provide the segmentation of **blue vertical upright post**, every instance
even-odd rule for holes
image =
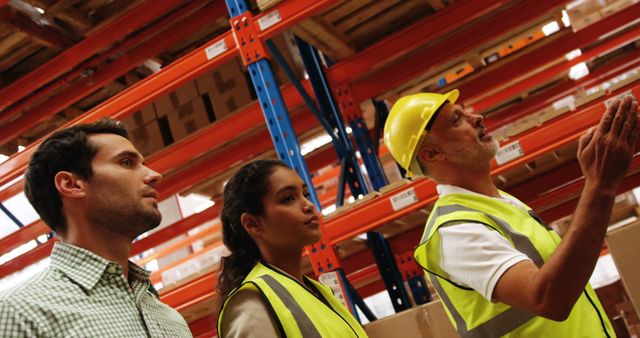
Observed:
[[[398,312],[410,308],[411,306],[408,295],[404,287],[404,282],[401,276],[390,248],[386,240],[380,232],[367,232],[367,239],[382,278],[390,298],[395,311]]]
[[[376,142],[374,149],[377,155],[378,153],[379,147],[378,143],[381,136],[380,136],[389,113],[388,107],[385,101],[374,100],[372,102],[374,106],[375,110],[375,123],[376,127],[374,131],[374,142]],[[396,163],[397,166],[402,176],[402,177],[406,177],[406,170]]]
[[[375,150],[374,150],[366,123],[362,117],[358,117],[349,121],[353,133],[361,155],[366,168],[374,190],[379,190],[383,187],[388,184],[387,180]]]
[[[285,162],[301,176],[309,188],[312,199],[318,210],[322,209],[304,158],[301,154],[297,138],[277,83],[274,78],[270,63],[266,58],[266,49],[259,37],[252,19],[252,15],[248,10],[246,0],[225,0],[231,16],[231,23],[235,39],[241,51],[241,55],[244,63],[247,67],[259,100],[275,148],[279,158]],[[351,307],[355,304],[362,307],[364,303],[350,285],[343,270],[338,266],[336,266],[340,281],[345,284],[346,296],[349,302],[348,306]],[[364,306],[363,310],[370,320],[375,320],[373,314]],[[320,247],[326,246],[322,241]],[[356,310],[353,314],[358,318]]]
[[[298,173],[308,186],[311,198],[317,209],[321,211],[321,206],[305,161],[300,152],[300,147],[288,113],[269,62],[262,42],[256,33],[252,34],[251,30],[255,29],[248,9],[246,0],[225,0],[229,10],[234,36],[240,48],[250,45],[256,46],[252,51],[241,53],[250,75],[262,109],[278,157]]]
[[[351,183],[357,179],[361,193],[368,191],[363,175],[360,171],[353,147],[345,129],[342,115],[344,111],[340,111],[327,81],[317,50],[301,39],[296,37],[296,41],[309,76],[310,81],[321,109],[335,128],[346,152],[341,156],[341,181],[345,175],[352,175],[346,179]],[[410,304],[403,280],[398,271],[393,254],[382,234],[375,232],[367,232],[367,238],[381,276],[396,312],[409,308]],[[376,189],[380,188],[387,184],[386,178],[383,173],[380,163],[373,149],[366,125],[360,113],[356,114],[352,111],[360,111],[356,103],[349,101],[350,117],[352,130],[361,151],[361,155]],[[350,87],[339,88],[338,95],[343,99],[353,101],[351,96]],[[356,194],[351,184],[352,194]],[[338,189],[343,188],[345,185],[339,185]]]
[[[355,154],[355,150],[351,143],[347,134],[342,115],[336,103],[325,75],[320,57],[316,49],[300,38],[296,37],[296,42],[302,59],[306,69],[320,109],[333,128],[338,138],[342,145],[343,152],[337,150],[342,166],[341,176],[345,179],[350,188],[351,192],[354,197],[367,194],[369,190],[367,187],[366,181],[361,171]],[[344,187],[344,182],[340,181],[339,190]],[[342,195],[338,194],[338,200],[340,201]]]

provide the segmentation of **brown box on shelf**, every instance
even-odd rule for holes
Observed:
[[[637,244],[640,240],[640,222],[635,222],[616,229],[612,230],[607,233],[606,241],[607,245],[617,267],[624,286],[635,308],[636,314],[640,315],[640,271],[637,260],[640,255],[640,248]]]
[[[176,99],[179,106],[182,106],[194,100],[199,95],[195,81],[190,81],[183,86],[177,89],[175,92]]]
[[[154,102],[155,109],[158,117],[161,117],[166,115],[189,103],[195,99],[199,95],[195,81],[190,81],[178,89],[174,92],[168,94],[161,97]]]
[[[167,115],[169,125],[174,141],[182,139],[209,124],[210,121],[202,99],[199,97],[194,100],[180,107]]]
[[[444,309],[440,301],[435,301],[430,303],[418,306],[390,316],[375,321],[365,325],[364,328],[370,338],[383,337],[409,337],[432,338],[454,338],[459,336],[446,314]]]
[[[631,338],[640,338],[640,325],[636,324],[637,325],[630,325],[628,326],[629,336]]]
[[[386,153],[380,157],[380,162],[385,175],[389,183],[391,183],[402,180],[403,178],[397,163],[393,158],[390,153]]]
[[[573,30],[576,31],[581,29],[601,19],[603,15],[599,12],[602,8],[602,4],[598,1],[583,1],[581,2],[576,2],[576,4],[567,9],[567,14],[570,19]]]
[[[158,117],[160,117],[164,116],[173,111],[178,107],[177,103],[172,100],[170,93],[166,95],[161,97],[156,100],[153,104],[155,108]]]
[[[283,1],[281,0],[257,0],[257,4],[260,10],[263,11],[264,11],[278,4],[279,3]]]
[[[156,120],[156,113],[153,104],[149,104],[143,108],[139,111],[135,112],[131,115],[123,120],[122,119],[122,123],[126,126],[129,131],[132,131],[138,128],[151,122]]]
[[[216,120],[220,119],[234,112],[245,105],[253,101],[252,90],[246,74],[243,69],[238,58],[234,58],[222,66],[200,77],[195,81],[199,92],[205,103],[209,104],[212,110]]]
[[[129,133],[131,141],[144,157],[152,154],[161,149],[165,146],[158,120],[154,120],[146,124],[135,129],[129,129]]]

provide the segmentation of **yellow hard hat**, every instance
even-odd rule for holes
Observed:
[[[396,101],[389,113],[384,128],[384,142],[395,160],[406,170],[408,176],[421,175],[422,172],[416,158],[416,154],[417,148],[426,134],[426,127],[434,116],[434,113],[447,101],[455,103],[459,96],[459,91],[455,89],[445,94],[431,93],[422,93],[405,96]]]

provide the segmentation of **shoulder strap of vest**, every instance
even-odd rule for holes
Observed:
[[[281,337],[286,337],[285,333],[284,328],[277,315],[275,310],[264,293],[264,291],[254,282],[248,279],[255,271],[255,270],[260,268],[258,262],[249,274],[245,279],[241,285],[234,289],[227,295],[222,303],[219,313],[217,322],[217,326],[218,334],[223,338],[221,328],[223,312],[226,307],[235,294],[241,290],[251,288],[257,290],[263,301],[266,305],[269,311],[269,314],[276,324],[277,329]]]
[[[539,267],[543,266],[544,260],[529,238],[513,229],[509,223],[496,216],[487,214],[480,210],[475,209],[459,204],[442,205],[438,206],[437,203],[428,222],[422,239],[419,245],[423,245],[430,238],[433,226],[436,225],[436,221],[439,217],[456,212],[467,211],[481,213],[500,229],[501,233],[505,234],[514,244],[515,248],[526,255]]]

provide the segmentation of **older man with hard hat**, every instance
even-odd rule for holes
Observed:
[[[600,253],[617,188],[626,174],[640,130],[638,103],[630,97],[613,101],[606,110],[599,124],[580,138],[577,156],[585,178],[585,185],[567,233],[562,239],[545,225],[529,207],[514,197],[497,189],[490,174],[490,164],[498,149],[498,144],[488,133],[483,124],[483,117],[466,111],[456,103],[460,92],[454,90],[445,94],[423,93],[403,97],[394,104],[385,125],[384,140],[393,157],[411,176],[424,175],[436,180],[439,197],[427,221],[424,233],[414,253],[416,260],[425,270],[441,299],[450,319],[462,337],[614,337],[615,333],[596,295],[588,282]]]

